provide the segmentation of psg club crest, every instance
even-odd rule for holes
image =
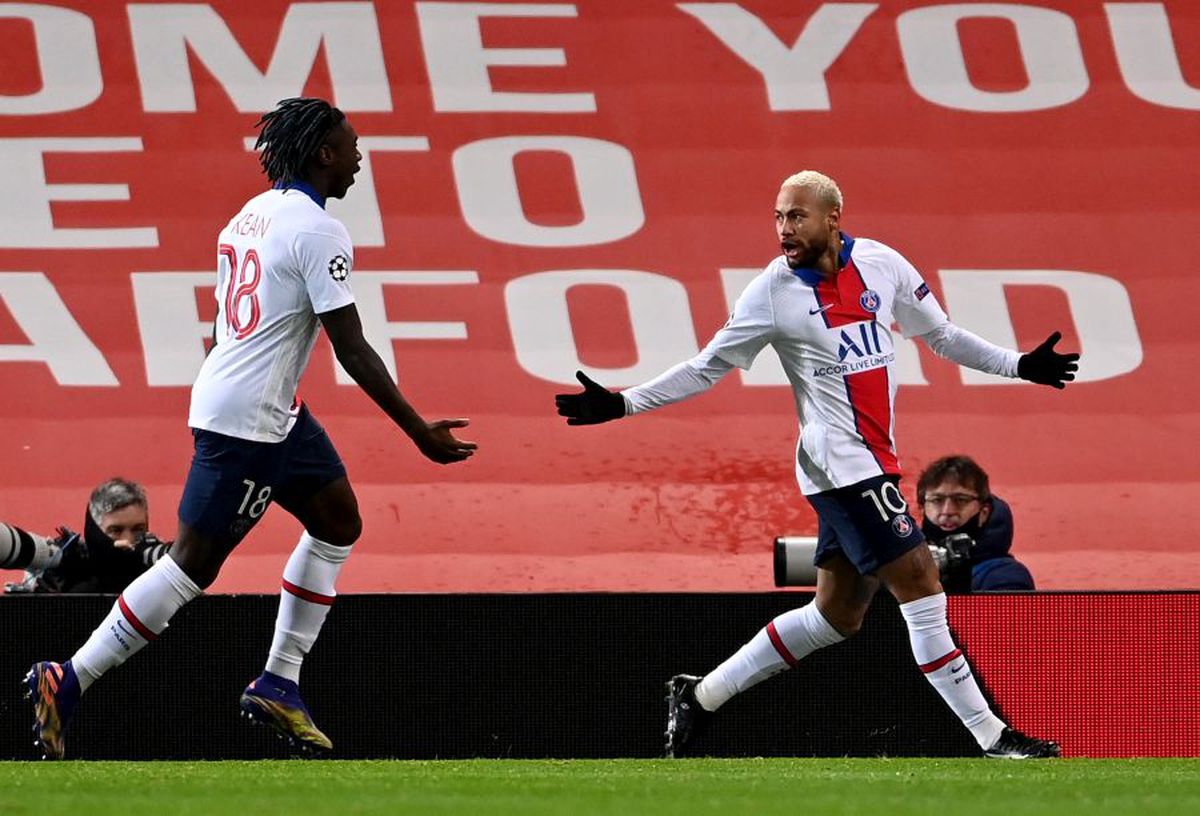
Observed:
[[[891,527],[898,538],[907,538],[914,530],[914,525],[907,515],[898,515],[891,521]]]
[[[350,264],[348,259],[343,254],[338,254],[329,261],[328,270],[331,277],[336,281],[344,281],[348,277],[350,269]]]
[[[877,312],[881,304],[881,299],[877,292],[871,289],[866,289],[860,297],[860,304],[865,311],[872,313]]]

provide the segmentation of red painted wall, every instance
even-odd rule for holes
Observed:
[[[264,98],[302,92],[341,99],[362,138],[425,138],[429,147],[371,153],[372,196],[362,176],[346,203],[377,202],[379,241],[356,246],[355,275],[388,271],[474,272],[473,283],[385,285],[382,306],[389,321],[456,323],[457,338],[391,340],[403,389],[427,416],[468,416],[481,453],[466,466],[428,465],[354,386],[336,384],[326,344],[318,346],[301,392],[340,448],[358,491],[367,530],[343,576],[342,591],[768,590],[773,536],[812,533],[816,522],[791,477],[796,415],[786,386],[749,384],[735,373],[702,399],[610,426],[567,430],[553,414],[552,394],[569,387],[576,360],[609,386],[668,344],[703,345],[729,312],[721,270],[762,268],[777,252],[770,211],[780,179],[806,166],[832,174],[845,192],[845,229],[895,245],[919,267],[956,321],[982,329],[963,280],[984,284],[1011,269],[1085,273],[1102,287],[1069,294],[1055,285],[1005,285],[1006,324],[1023,349],[1059,328],[1092,377],[1060,393],[1023,384],[977,385],[921,346],[897,397],[897,437],[909,492],[922,464],[951,451],[972,453],[1016,512],[1016,550],[1045,588],[1193,587],[1200,583],[1200,524],[1189,508],[1198,482],[1197,342],[1188,313],[1199,298],[1195,141],[1200,132],[1200,9],[1182,0],[1153,4],[1135,20],[1110,20],[1101,2],[1018,3],[1019,19],[974,18],[946,25],[937,4],[882,2],[858,25],[841,20],[847,45],[825,70],[792,72],[818,89],[775,86],[700,19],[702,11],[662,1],[557,4],[562,16],[486,17],[477,28],[485,48],[558,50],[561,63],[494,65],[486,73],[493,92],[591,95],[589,111],[464,111],[437,65],[478,54],[463,37],[430,43],[437,4],[324,5],[323,25],[370,18],[374,38],[353,34],[363,86],[345,78],[342,41],[325,43],[306,79],[273,63],[284,22],[308,11],[279,1],[203,3],[245,55],[242,77],[276,71]],[[202,352],[196,324],[216,311],[201,285],[190,326],[160,294],[134,301],[145,276],[213,270],[217,230],[264,182],[243,142],[263,109],[235,80],[228,48],[214,70],[193,43],[187,84],[154,96],[175,69],[134,58],[171,39],[169,22],[147,23],[136,5],[76,1],[38,8],[73,10],[72,22],[0,18],[7,48],[0,58],[0,155],[8,180],[0,233],[0,518],[38,530],[80,521],[88,488],[117,472],[145,482],[152,496],[154,529],[168,537],[190,454],[186,385],[152,383],[164,344],[184,350],[175,376]],[[561,152],[529,149],[511,162],[520,202],[503,204],[504,182],[456,166],[481,142],[514,137],[584,138],[630,158],[642,222],[590,243],[542,247],[491,227],[474,209],[492,204],[537,234],[568,242],[570,227],[629,221],[579,192],[595,184]],[[744,28],[765,39],[747,54],[817,53],[836,39],[835,3],[745,2]],[[231,560],[215,591],[271,591],[298,531],[294,522],[275,509]],[[44,362],[17,360],[34,324],[76,325],[112,376],[108,385],[69,385]],[[618,287],[583,282],[562,299],[524,300],[519,282],[549,271],[588,281],[586,270],[630,270],[656,304],[648,320]],[[60,246],[63,228],[154,228],[150,246]],[[56,82],[83,100],[39,113],[16,110]],[[15,285],[32,279],[62,300],[49,312],[17,302]],[[951,80],[923,78],[923,58],[964,62],[955,103]],[[96,191],[36,191],[42,185],[126,185],[127,199],[81,201]],[[87,92],[86,25],[90,23],[101,75],[92,101]],[[22,139],[135,139],[133,148],[39,141],[41,156]],[[155,316],[180,330],[170,343],[145,327]],[[65,81],[52,73],[65,52],[82,73]],[[370,57],[377,44],[383,81],[371,84]]]

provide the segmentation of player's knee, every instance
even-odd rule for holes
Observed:
[[[354,514],[333,519],[327,519],[316,529],[308,528],[309,534],[320,540],[339,547],[348,547],[354,544],[361,535],[363,527],[361,517],[355,512]]]
[[[845,638],[849,638],[855,635],[861,630],[866,610],[857,608],[833,608],[827,609],[819,607],[821,614],[835,630]]]
[[[356,514],[353,517],[347,520],[343,534],[344,546],[349,546],[355,543],[361,535],[363,527],[362,521],[360,516]]]
[[[237,543],[222,541],[199,533],[193,528],[182,524],[178,538],[171,546],[169,556],[192,581],[202,590],[214,583],[225,560]]]

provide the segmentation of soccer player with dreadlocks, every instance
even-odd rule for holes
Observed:
[[[286,99],[260,119],[259,157],[272,188],[250,199],[218,235],[215,341],[193,387],[189,419],[195,451],[179,507],[179,533],[170,553],[126,588],[104,621],[69,661],[35,663],[26,679],[35,710],[35,731],[47,759],[63,757],[65,731],[82,693],[103,675],[162,634],[173,614],[213,583],[223,562],[274,502],[303,523],[303,533],[284,570],[279,611],[265,670],[241,695],[242,713],[270,726],[302,750],[328,750],[332,743],[314,724],[297,688],[302,661],[317,637],[335,595],[335,580],[362,528],[356,500],[342,463],[326,432],[296,396],[297,383],[307,364],[319,329],[324,326],[340,364],[427,458],[445,465],[472,456],[477,445],[455,438],[453,429],[467,426],[467,419],[425,421],[400,393],[380,358],[365,340],[350,283],[354,252],[346,228],[324,210],[327,199],[344,197],[360,167],[357,136],[342,112],[319,98]]]

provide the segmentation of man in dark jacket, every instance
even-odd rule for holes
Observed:
[[[26,547],[33,555],[23,563],[15,558],[2,566],[26,569],[25,579],[19,583],[6,585],[7,592],[118,594],[135,578],[145,571],[169,549],[170,542],[162,542],[149,532],[149,509],[145,491],[138,483],[114,477],[96,487],[89,498],[82,537],[65,527],[59,528],[56,538],[47,539],[46,554]],[[44,538],[5,524],[5,529],[13,531],[13,540],[39,542]]]
[[[1031,573],[1023,564],[1009,554],[1013,536],[1013,516],[1007,503],[990,492],[988,474],[968,456],[956,455],[941,458],[931,463],[920,475],[917,486],[918,500],[923,509],[922,530],[934,552],[942,572],[942,580],[947,592],[956,593],[1009,590],[1033,590],[1035,586]]]

